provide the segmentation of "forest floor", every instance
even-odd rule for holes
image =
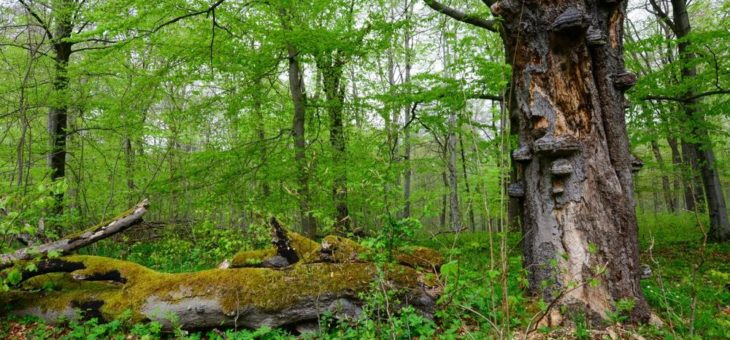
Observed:
[[[410,242],[439,249],[449,259],[442,269],[445,289],[435,321],[427,320],[408,310],[394,314],[394,320],[386,321],[371,317],[345,323],[329,322],[320,334],[308,334],[303,338],[468,338],[472,339],[524,337],[525,332],[542,314],[546,304],[525,295],[525,272],[521,266],[518,234],[491,234],[484,232],[465,232],[459,234],[421,235]],[[650,215],[640,214],[641,261],[652,269],[652,276],[642,281],[645,296],[664,326],[648,325],[637,327],[622,326],[623,316],[618,312],[610,315],[617,325],[602,331],[593,331],[585,319],[575,315],[576,325],[567,330],[536,326],[528,338],[573,338],[577,339],[604,338],[662,339],[667,338],[730,339],[730,244],[704,244],[701,230],[694,215]],[[172,272],[192,271],[212,267],[242,248],[262,246],[266,243],[267,236],[240,235],[208,225],[191,228],[186,239],[165,236],[146,242],[135,242],[123,236],[94,245],[83,252],[134,261],[157,270]],[[71,339],[106,338],[149,339],[163,337],[198,339],[279,339],[293,337],[285,331],[267,329],[190,333],[179,330],[172,334],[161,334],[158,324],[133,324],[123,318],[108,323],[71,321],[60,327],[52,327],[31,319],[1,318],[0,323],[0,338],[15,339],[60,338]],[[376,306],[383,300],[376,294],[362,297],[368,305]],[[501,267],[503,263],[508,266],[507,275],[502,275]],[[506,300],[509,306],[508,311],[502,304]],[[140,235],[150,240],[152,235]]]

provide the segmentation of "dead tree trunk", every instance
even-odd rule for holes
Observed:
[[[399,302],[390,308],[410,305],[427,317],[432,317],[436,301],[441,293],[438,282],[425,272],[437,273],[444,260],[439,254],[427,248],[416,248],[394,254],[397,262],[380,269],[373,263],[361,261],[366,249],[353,241],[335,236],[327,236],[321,245],[296,233],[288,232],[272,218],[272,250],[240,252],[234,260],[239,266],[188,273],[171,274],[156,272],[134,263],[96,256],[72,256],[41,261],[36,271],[23,273],[23,284],[17,289],[0,295],[1,310],[17,315],[33,315],[54,324],[62,317],[75,318],[80,310],[85,317],[96,317],[103,321],[117,318],[127,311],[131,311],[133,321],[159,321],[167,331],[178,325],[185,329],[199,329],[245,327],[250,328],[286,326],[296,328],[317,326],[321,315],[329,311],[336,317],[356,317],[362,310],[361,294],[369,292],[375,280],[384,280],[386,286],[393,288]],[[39,289],[50,285],[60,287],[55,290]],[[260,266],[250,260],[265,264]]]
[[[123,213],[111,221],[102,223],[78,233],[68,236],[56,241],[36,246],[32,246],[20,249],[10,254],[0,254],[0,269],[11,267],[15,261],[19,261],[30,260],[38,257],[42,257],[51,252],[56,252],[62,255],[111,236],[128,228],[142,222],[142,217],[146,213],[150,203],[146,199],[126,212]]]
[[[647,321],[650,311],[641,291],[636,221],[632,188],[631,162],[624,116],[623,92],[635,83],[635,76],[624,69],[622,36],[626,2],[573,1],[522,3],[506,0],[491,5],[492,12],[503,17],[503,36],[513,70],[510,109],[519,119],[519,148],[512,157],[525,165],[510,193],[523,198],[524,250],[524,266],[528,268],[531,290],[549,301],[559,299],[557,304],[585,312],[591,321],[607,320],[607,312],[615,310],[617,301],[623,299],[633,300],[636,306],[629,314],[631,321]]]

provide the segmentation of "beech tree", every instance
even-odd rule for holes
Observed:
[[[548,301],[584,312],[593,320],[606,320],[608,312],[615,310],[618,301],[631,300],[635,305],[629,316],[634,323],[648,320],[650,312],[640,286],[636,214],[634,210],[632,164],[624,114],[624,92],[636,82],[636,76],[623,68],[623,23],[626,11],[626,1],[540,2],[521,3],[513,0],[483,1],[501,21],[471,15],[433,0],[424,0],[429,7],[459,21],[499,33],[504,41],[507,62],[512,66],[512,77],[505,98],[511,119],[517,126],[519,145],[511,155],[517,171],[516,181],[509,186],[509,195],[521,199],[524,265],[529,270],[530,289]],[[554,314],[552,322],[559,322],[560,317]]]

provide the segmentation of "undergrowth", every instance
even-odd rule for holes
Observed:
[[[299,338],[337,339],[389,338],[394,339],[429,338],[510,338],[523,335],[525,330],[545,308],[545,304],[526,295],[526,274],[521,264],[518,233],[495,234],[463,232],[434,235],[422,231],[416,220],[390,221],[377,235],[361,242],[384,256],[372,259],[381,265],[392,260],[387,251],[410,243],[439,249],[448,261],[441,269],[444,292],[433,320],[422,316],[412,308],[388,311],[386,302],[396,298],[379,280],[375,280],[371,292],[361,297],[365,304],[361,316],[354,320],[334,320],[329,314],[322,315],[320,333],[304,333]],[[696,219],[694,214],[675,215],[639,215],[641,262],[651,268],[652,276],[642,281],[645,297],[664,326],[648,325],[634,328],[626,327],[627,332],[652,339],[676,338],[715,339],[730,338],[730,244],[704,244],[700,225],[706,221]],[[213,267],[224,258],[229,258],[240,249],[253,249],[266,244],[266,227],[255,228],[245,231],[224,229],[203,223],[190,229],[188,237],[182,237],[174,229],[153,242],[126,242],[122,239],[104,241],[84,252],[134,261],[157,270],[172,272],[190,271]],[[296,337],[284,330],[264,328],[256,330],[218,330],[188,333],[179,329],[172,334],[163,334],[157,323],[133,324],[124,318],[103,324],[94,319],[87,321],[72,320],[60,327],[50,327],[37,320],[7,317],[0,322],[0,338],[14,338],[23,333],[28,338],[92,339],[124,338],[149,339],[164,337],[194,339],[281,339]],[[597,337],[579,316],[575,316],[576,326],[569,329],[538,328],[534,334],[563,338],[589,339]],[[506,260],[507,275],[503,275],[502,260]],[[505,248],[501,252],[501,240]]]

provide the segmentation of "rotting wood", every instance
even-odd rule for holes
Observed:
[[[35,246],[26,247],[9,254],[4,254],[0,255],[0,269],[11,267],[15,261],[30,260],[36,258],[43,257],[52,252],[57,252],[61,255],[68,254],[77,249],[109,237],[141,222],[144,215],[149,207],[149,201],[145,199],[134,207],[110,221],[99,224],[81,232],[70,235],[59,240]]]

